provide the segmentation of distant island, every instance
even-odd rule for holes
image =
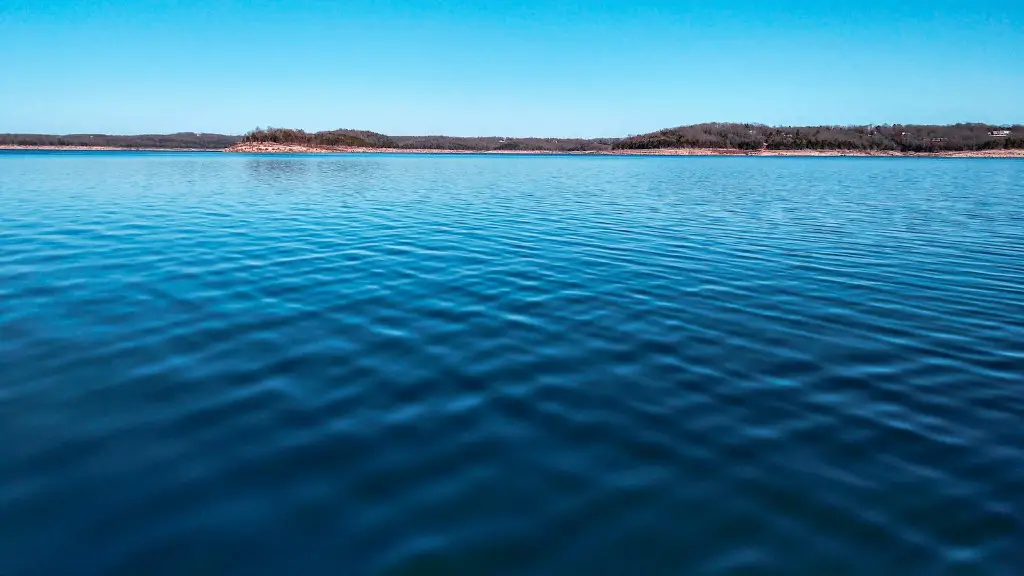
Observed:
[[[975,123],[948,125],[801,126],[775,127],[759,124],[725,123],[703,123],[618,138],[543,138],[420,136],[390,136],[371,131],[342,129],[309,133],[298,129],[258,128],[240,136],[198,133],[123,136],[96,134],[52,135],[30,134],[0,134],[0,149],[78,149],[215,150],[256,153],[321,152],[400,152],[423,153],[644,154],[673,155],[709,154],[726,155],[895,155],[1024,157],[1024,125],[1003,126]]]

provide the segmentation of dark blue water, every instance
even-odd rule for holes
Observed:
[[[158,153],[0,153],[0,574],[736,574],[1021,574],[1024,551],[1024,162],[1016,160],[510,157],[345,155],[305,157]]]

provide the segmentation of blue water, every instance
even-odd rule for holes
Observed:
[[[1024,550],[1024,161],[957,159],[631,158],[346,155],[308,156],[148,153],[1,153],[0,158],[0,574],[731,574],[1021,574]]]

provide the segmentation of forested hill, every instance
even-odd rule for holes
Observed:
[[[758,124],[722,123],[706,123],[666,129],[655,132],[618,138],[581,139],[577,138],[522,138],[506,137],[392,136],[364,130],[336,130],[316,132],[277,128],[255,129],[242,136],[195,133],[190,132],[164,135],[114,135],[92,134],[52,135],[30,134],[0,134],[0,146],[91,146],[102,147],[224,149],[240,142],[267,142],[310,146],[485,151],[509,150],[566,152],[682,148],[717,148],[751,150],[844,150],[914,152],[929,152],[1007,149],[1024,149],[1024,125],[1002,126],[973,123],[941,126],[929,125],[828,126],[774,127]]]
[[[0,145],[17,146],[84,146],[130,148],[144,148],[223,149],[233,145],[240,141],[242,137],[230,135],[185,132],[172,134],[120,135],[92,134],[49,135],[41,134],[0,134]]]
[[[632,136],[616,141],[615,149],[714,148],[792,150],[865,150],[915,152],[955,151],[1024,148],[1024,125],[1000,126],[975,123],[950,125],[904,125],[773,127],[757,124],[708,123],[667,129],[647,134]]]

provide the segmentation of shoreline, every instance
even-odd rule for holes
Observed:
[[[280,154],[382,153],[391,154],[448,154],[525,155],[579,155],[602,156],[732,156],[777,157],[943,157],[966,158],[1024,158],[1024,149],[1002,149],[975,151],[911,152],[846,150],[839,149],[819,150],[747,150],[716,148],[619,149],[615,150],[589,151],[511,150],[474,150],[375,148],[344,146],[331,147],[268,143],[241,143],[222,150],[229,153]]]
[[[227,148],[164,148],[56,145],[0,145],[0,150],[45,151],[123,151],[150,152],[216,152],[262,154],[331,154],[344,153],[377,154],[510,155],[575,155],[598,156],[741,156],[764,157],[921,157],[944,158],[1024,158],[1024,149],[1000,149],[973,151],[913,152],[828,149],[824,150],[748,150],[712,148],[625,149],[593,151],[507,150],[408,149],[402,148],[376,148],[343,146],[331,147],[268,143],[240,143]]]
[[[0,151],[5,150],[20,150],[29,151],[33,150],[42,151],[126,151],[149,152],[222,152],[226,150],[222,148],[170,148],[136,147],[94,146],[60,145],[0,145]]]

